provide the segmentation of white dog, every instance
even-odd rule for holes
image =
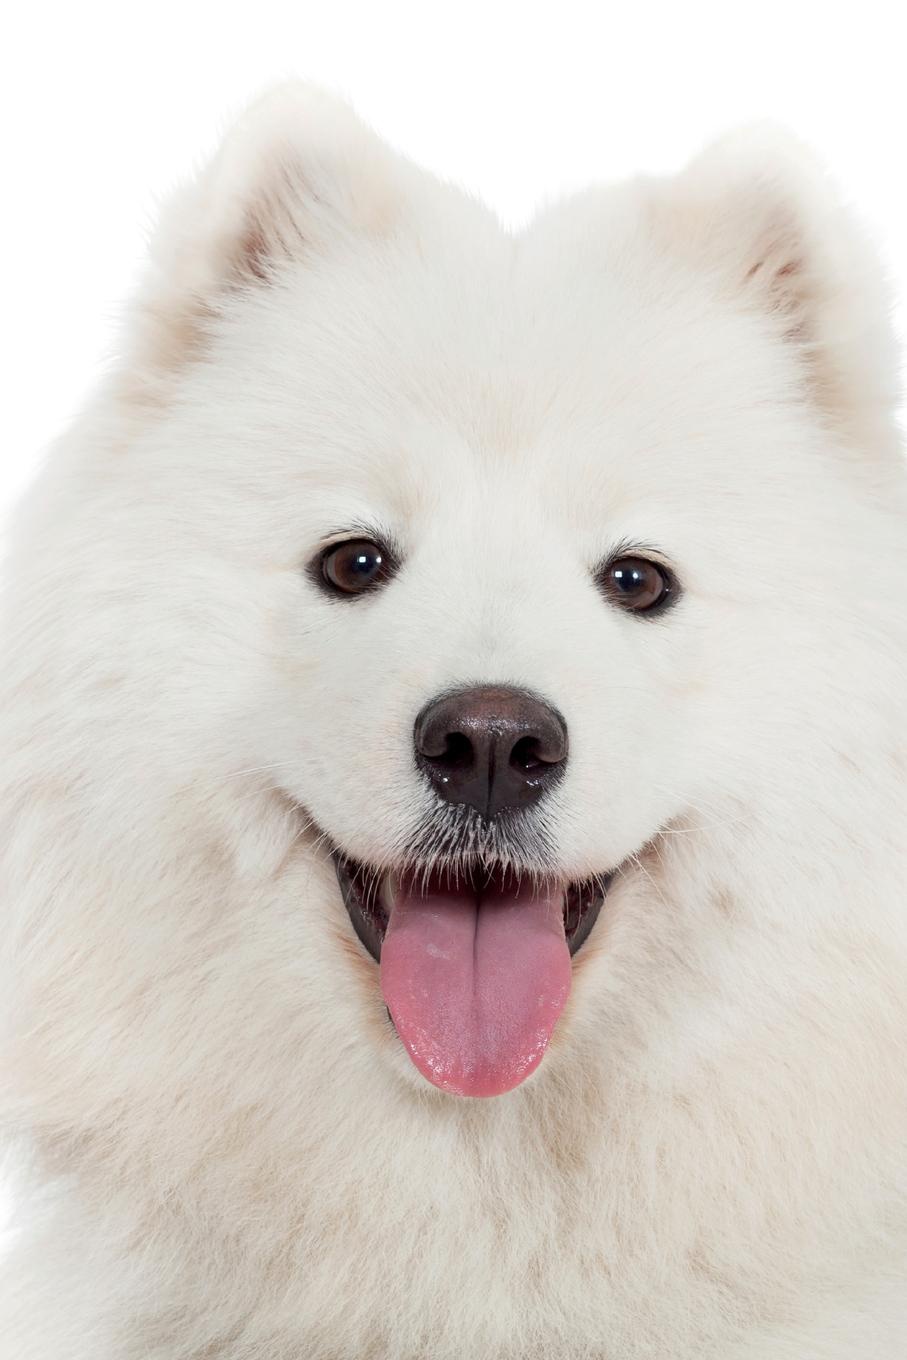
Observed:
[[[905,479],[894,432],[895,365],[878,267],[810,157],[772,131],[731,137],[678,175],[579,194],[511,236],[483,206],[398,157],[332,99],[293,86],[251,109],[206,171],[166,212],[114,372],[49,461],[18,521],[6,594],[0,720],[2,1117],[34,1180],[0,1308],[2,1360],[901,1360],[907,1352],[907,827]]]

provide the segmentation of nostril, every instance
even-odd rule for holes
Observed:
[[[511,751],[509,759],[512,767],[520,772],[531,774],[553,763],[545,759],[541,752],[540,744],[537,738],[533,736],[527,736],[517,741]]]
[[[474,752],[472,744],[468,737],[462,733],[454,731],[446,734],[444,740],[444,746],[439,754],[429,756],[433,763],[449,770],[465,770],[471,768],[474,762]]]

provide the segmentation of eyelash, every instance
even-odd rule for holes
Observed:
[[[674,571],[652,549],[626,543],[618,546],[593,572],[593,580],[606,601],[628,612],[633,612],[649,618],[657,617],[672,607],[680,597],[681,591],[678,579]],[[610,588],[611,575],[617,565],[624,561],[636,561],[654,569],[659,575],[664,585],[664,594],[650,605],[635,610],[630,607],[629,598],[625,602],[616,596]]]

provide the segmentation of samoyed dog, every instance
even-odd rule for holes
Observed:
[[[880,268],[819,168],[782,134],[758,129],[720,142],[677,176],[580,193],[512,235],[482,205],[406,162],[330,97],[291,86],[254,105],[162,219],[112,374],[46,464],[18,517],[7,570],[0,720],[2,1121],[27,1187],[0,1308],[2,1360],[899,1360],[907,1353],[907,829],[905,477],[895,433],[896,369]]]

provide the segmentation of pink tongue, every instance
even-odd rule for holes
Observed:
[[[422,896],[405,884],[397,890],[381,954],[381,990],[400,1037],[417,1069],[437,1087],[463,1095],[491,1097],[519,1085],[539,1064],[568,995],[571,981],[571,962],[564,932],[562,887],[505,892],[491,887],[477,903],[475,892],[430,889]]]

